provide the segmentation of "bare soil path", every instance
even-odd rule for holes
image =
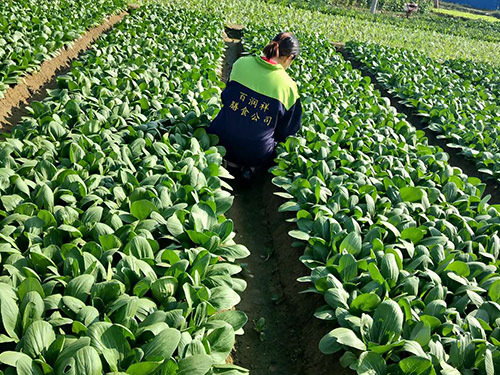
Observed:
[[[250,369],[252,375],[334,375],[353,374],[340,366],[339,356],[327,356],[320,353],[318,344],[321,337],[334,328],[327,322],[316,319],[313,315],[316,308],[324,304],[320,295],[300,294],[307,286],[296,281],[298,277],[309,274],[308,270],[299,260],[304,248],[291,247],[293,241],[288,235],[288,231],[294,229],[294,224],[286,222],[287,216],[278,212],[278,208],[284,201],[273,194],[277,190],[272,184],[270,174],[261,174],[249,186],[237,181],[233,183],[235,200],[228,216],[233,220],[236,233],[236,241],[248,247],[252,251],[242,275],[248,283],[247,289],[242,295],[242,301],[238,308],[247,313],[249,320],[245,328],[245,334],[237,339],[234,363]]]
[[[114,25],[122,20],[129,12],[123,11],[104,20],[100,25],[90,29],[82,36],[73,42],[71,46],[62,49],[58,55],[49,60],[44,61],[41,65],[39,70],[20,79],[18,84],[9,88],[5,93],[4,98],[0,99],[0,131],[4,132],[8,131],[26,114],[25,107],[34,101],[38,101],[42,99],[46,96],[46,90],[55,88],[55,77],[68,71],[71,61],[77,57],[91,46],[93,42],[99,38],[103,33],[111,29]]]
[[[232,180],[234,203],[228,215],[233,221],[236,234],[236,242],[247,246],[251,253],[246,262],[242,277],[249,283],[238,307],[248,315],[249,321],[245,327],[245,335],[237,337],[233,359],[235,364],[250,369],[250,375],[346,375],[354,372],[342,368],[339,362],[339,356],[326,356],[319,351],[318,344],[321,338],[333,328],[330,322],[321,321],[314,317],[315,310],[325,303],[320,295],[299,293],[308,287],[296,281],[298,277],[307,275],[311,272],[298,260],[305,248],[292,247],[293,240],[287,233],[295,228],[293,223],[286,222],[288,216],[278,212],[278,208],[285,201],[274,194],[278,189],[271,183],[271,174],[263,172],[255,177],[251,184],[236,180]],[[223,36],[226,44],[225,56],[221,66],[221,78],[225,83],[229,78],[233,63],[245,52],[241,43],[244,28],[239,25],[227,25]]]

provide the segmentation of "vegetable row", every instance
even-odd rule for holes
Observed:
[[[406,105],[416,110],[428,124],[429,128],[447,140],[450,147],[459,148],[466,157],[475,161],[479,171],[487,174],[498,180],[500,176],[500,96],[498,96],[499,81],[492,69],[488,76],[487,69],[474,71],[471,66],[459,62],[444,64],[428,58],[421,53],[352,42],[347,44],[346,48],[352,56],[377,77],[378,81]]]
[[[117,12],[126,6],[127,0],[99,0],[95,1],[83,0],[62,0],[58,1],[46,0],[4,0],[0,9],[0,99],[8,87],[17,83],[20,77],[34,70],[44,61],[55,55],[62,48],[74,41],[89,28],[98,24],[106,17]]]
[[[219,14],[227,22],[246,25],[258,23],[268,27],[276,26],[282,30],[288,29],[297,32],[309,33],[314,32],[332,41],[345,42],[352,40],[379,44],[390,47],[405,48],[411,50],[418,50],[433,58],[450,59],[463,59],[490,63],[498,67],[500,60],[500,42],[479,40],[468,36],[453,35],[443,30],[437,30],[431,27],[427,30],[418,27],[404,26],[403,22],[375,22],[371,19],[362,17],[354,17],[342,14],[329,14],[316,10],[304,9],[277,4],[272,4],[265,0],[223,0],[216,2],[205,0],[191,0],[187,2],[179,0],[162,0],[182,7],[203,10],[211,14]]]
[[[103,374],[234,375],[248,373],[245,369],[225,362],[247,319],[244,313],[232,309],[240,300],[238,293],[246,289],[245,281],[236,277],[242,268],[234,261],[249,255],[248,249],[233,242],[233,223],[224,216],[233,200],[222,177],[229,177],[222,165],[222,150],[214,146],[218,140],[204,131],[209,114],[219,109],[220,84],[216,72],[225,47],[221,41],[222,23],[210,16],[157,5],[147,5],[133,13],[97,42],[94,48],[73,64],[71,72],[58,78],[58,88],[49,92],[49,98],[31,105],[31,113],[13,131],[12,136],[0,145],[0,374],[38,375],[49,374],[99,375]]]
[[[466,20],[456,17],[445,17],[429,12],[425,14],[421,13],[427,11],[429,6],[433,6],[432,2],[420,2],[418,14],[407,19],[406,17],[399,17],[393,13],[380,12],[374,15],[367,10],[358,8],[370,8],[371,1],[365,2],[357,7],[347,4],[342,5],[334,2],[326,2],[319,0],[308,1],[298,0],[266,0],[270,3],[282,4],[304,9],[315,10],[332,15],[353,17],[353,18],[372,22],[375,28],[379,23],[396,25],[404,29],[408,32],[411,30],[418,33],[423,31],[431,33],[434,32],[459,36],[467,38],[493,42],[500,42],[500,23],[482,20]],[[404,3],[400,3],[392,10],[402,15],[404,12]],[[378,9],[384,9],[384,4],[378,3]]]
[[[309,284],[307,291],[323,295],[325,304],[318,307],[315,316],[337,325],[318,344],[324,354],[343,352],[341,364],[363,374],[492,374],[500,372],[500,276],[497,265],[500,248],[498,207],[487,204],[489,197],[482,197],[484,186],[479,179],[469,177],[447,163],[448,155],[428,144],[422,131],[418,131],[382,97],[372,84],[338,55],[327,41],[301,32],[302,55],[291,67],[293,75],[300,84],[304,109],[304,120],[300,133],[278,146],[273,183],[285,191],[278,194],[287,200],[279,210],[293,213],[297,228],[289,233],[307,246],[301,260],[311,272],[298,280]],[[263,36],[274,34],[278,30],[257,28],[246,36],[246,43],[255,50],[265,42]]]

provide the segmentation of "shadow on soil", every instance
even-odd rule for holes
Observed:
[[[31,97],[24,103],[19,106],[12,109],[10,115],[5,119],[6,125],[2,128],[2,132],[10,132],[14,126],[20,122],[24,116],[30,115],[27,109],[33,102],[39,102],[43,100],[47,95],[47,90],[52,90],[57,88],[57,77],[66,74],[71,70],[71,66],[63,66],[57,70],[53,78],[49,81],[44,84],[40,89],[33,93]],[[85,51],[78,55],[81,56]]]
[[[248,288],[242,295],[242,301],[238,308],[247,313],[249,320],[245,329],[245,335],[238,337],[234,357],[235,364],[248,368],[252,375],[266,375],[270,374],[289,375],[340,375],[353,373],[340,367],[339,356],[325,356],[319,351],[318,345],[320,338],[334,327],[328,322],[319,320],[313,316],[315,309],[325,303],[320,295],[299,293],[308,287],[296,281],[298,277],[308,275],[309,271],[299,260],[304,248],[291,247],[293,240],[288,235],[288,231],[294,229],[294,224],[286,222],[287,216],[278,212],[278,208],[284,201],[273,194],[277,189],[272,185],[270,174],[261,174],[249,186],[237,181],[233,182],[235,200],[228,216],[233,220],[236,233],[236,242],[246,245],[251,251],[243,276],[248,283]],[[261,334],[255,326],[263,318],[266,322]]]

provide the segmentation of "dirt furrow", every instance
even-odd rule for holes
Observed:
[[[315,309],[325,303],[320,295],[300,294],[307,286],[299,283],[296,278],[307,275],[311,272],[298,259],[305,249],[292,246],[293,241],[287,232],[294,229],[294,224],[286,222],[287,216],[278,212],[278,208],[284,201],[273,193],[278,190],[273,186],[270,173],[261,173],[249,184],[238,181],[232,181],[235,199],[228,216],[233,220],[236,234],[236,242],[245,245],[251,251],[251,255],[247,258],[242,277],[247,281],[248,286],[238,307],[248,315],[249,319],[243,336],[239,336],[235,346],[234,363],[249,369],[251,375],[340,375],[353,373],[342,368],[339,362],[339,356],[326,356],[320,353],[318,346],[319,340],[333,327],[327,322],[318,320],[314,316]],[[225,31],[224,39],[226,43],[225,57],[221,67],[221,78],[225,83],[229,78],[232,66],[237,59],[245,53],[241,43],[242,27],[237,25],[228,25]]]
[[[102,34],[110,29],[128,15],[128,12],[124,11],[120,13],[109,17],[98,26],[88,30],[85,34],[73,42],[71,46],[62,49],[58,55],[49,60],[44,61],[41,65],[39,70],[20,79],[19,83],[6,91],[4,98],[0,99],[0,131],[4,132],[9,131],[11,127],[15,125],[25,113],[23,108],[35,100],[41,100],[46,94],[46,88],[54,88],[49,85],[51,84],[55,85],[54,78],[68,69],[72,60],[78,57],[83,52],[89,48],[93,42],[99,38]]]

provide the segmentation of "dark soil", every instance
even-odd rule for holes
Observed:
[[[321,338],[333,328],[330,322],[320,321],[313,316],[315,309],[324,304],[322,297],[314,294],[299,294],[308,287],[296,281],[298,277],[309,275],[309,270],[298,260],[305,249],[292,246],[293,240],[287,233],[294,228],[294,224],[286,222],[287,216],[278,212],[278,208],[285,201],[273,194],[276,190],[271,181],[271,175],[263,172],[256,176],[251,184],[236,180],[232,182],[235,197],[233,205],[228,215],[234,222],[236,236],[235,241],[246,246],[252,254],[247,258],[242,276],[249,284],[242,296],[242,301],[237,307],[246,313],[249,318],[244,335],[237,337],[233,359],[234,363],[249,369],[252,375],[340,375],[353,373],[342,368],[339,363],[339,356],[326,356],[319,351],[318,344]],[[239,25],[227,25],[223,38],[226,43],[225,57],[221,69],[221,77],[224,82],[228,80],[233,64],[244,52],[241,42],[243,27]],[[262,328],[258,321],[265,322]]]
[[[249,320],[245,329],[245,335],[237,338],[234,363],[250,369],[252,375],[278,374],[283,375],[332,375],[353,374],[339,365],[339,356],[326,356],[319,351],[318,344],[321,337],[334,328],[329,322],[319,320],[313,316],[315,309],[324,304],[321,296],[313,294],[299,294],[309,286],[295,281],[298,277],[308,275],[309,271],[299,260],[304,248],[292,247],[292,238],[288,236],[288,231],[294,229],[294,223],[286,223],[287,216],[278,212],[278,207],[285,201],[273,194],[276,190],[271,181],[271,176],[262,174],[249,185],[238,182],[233,183],[235,200],[229,216],[234,222],[236,234],[236,242],[246,245],[252,253],[246,260],[247,264],[242,275],[248,283],[247,289],[242,295],[242,301],[237,307],[248,314]],[[265,318],[266,325],[262,335],[254,328],[254,322]]]
[[[365,76],[369,77],[376,88],[382,95],[390,100],[392,106],[396,108],[399,113],[405,114],[409,122],[418,129],[424,131],[430,145],[438,146],[449,155],[449,165],[460,168],[466,175],[478,178],[486,185],[485,194],[491,195],[490,204],[496,204],[500,203],[500,187],[497,182],[488,175],[478,171],[478,167],[474,161],[466,158],[464,155],[460,154],[460,150],[447,146],[448,140],[437,138],[439,134],[433,131],[428,128],[428,122],[426,118],[418,115],[413,108],[408,107],[398,101],[400,100],[387,91],[378,81],[376,76],[369,71],[343,48],[343,46],[334,44],[345,60],[350,62],[353,68],[357,69]]]
[[[27,114],[25,107],[33,102],[42,100],[46,95],[48,89],[52,89],[56,87],[56,83],[55,76],[69,72],[71,61],[77,58],[82,53],[88,49],[92,44],[96,40],[105,32],[111,29],[114,25],[122,20],[128,13],[124,11],[119,14],[111,16],[103,21],[100,25],[90,29],[70,46],[61,50],[58,55],[42,63],[39,70],[20,79],[18,84],[7,89],[4,98],[0,99],[0,132],[7,132]]]

